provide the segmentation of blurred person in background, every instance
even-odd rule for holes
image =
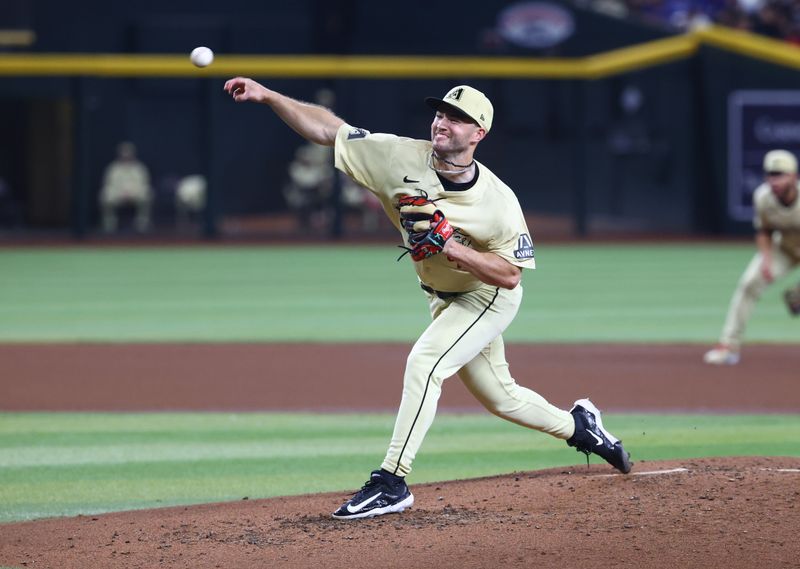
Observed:
[[[331,215],[331,198],[334,180],[333,153],[332,148],[312,143],[308,143],[296,149],[294,158],[288,167],[289,181],[284,187],[283,194],[288,206],[297,215],[298,227],[307,228],[311,227],[317,230],[322,230],[326,226]]]
[[[134,227],[139,232],[146,232],[150,228],[153,193],[150,183],[149,171],[145,165],[137,159],[135,145],[130,142],[123,142],[118,145],[116,159],[109,164],[104,173],[103,184],[99,197],[102,219],[102,227],[105,232],[115,232],[118,227],[118,209],[128,206],[133,206],[136,211],[134,221]]]
[[[345,175],[337,176],[334,166],[334,153],[331,147],[310,142],[296,149],[294,158],[288,168],[289,180],[283,189],[283,194],[289,208],[295,212],[299,227],[304,230],[310,227],[320,231],[325,229],[333,220],[336,208],[335,183],[339,183],[339,203],[345,211],[357,214],[361,219],[362,229],[369,232],[378,229],[383,210],[380,201],[368,190]],[[335,94],[329,89],[322,88],[315,95],[315,103],[321,107],[332,109],[335,102]]]
[[[776,2],[767,2],[760,8],[755,16],[752,32],[775,39],[782,39],[787,37],[790,32],[790,21],[784,6]]]
[[[743,8],[734,0],[728,0],[724,8],[716,15],[715,21],[720,25],[741,31],[752,31],[753,22],[748,12]]]
[[[625,18],[648,24],[680,31],[690,31],[716,24],[800,45],[800,1],[796,0],[573,0],[574,5],[619,18]]]
[[[786,274],[800,263],[800,204],[796,156],[785,150],[774,150],[766,153],[763,165],[766,180],[755,190],[753,197],[755,237],[757,251],[741,277],[731,300],[719,343],[704,355],[704,362],[715,365],[736,365],[740,359],[740,349],[746,324],[756,303],[769,285]],[[790,290],[785,295],[790,311],[796,315],[789,300]]]
[[[194,174],[183,177],[179,180],[175,188],[175,206],[177,222],[178,226],[186,226],[193,220],[197,219],[205,208],[207,187],[207,179],[203,176],[198,174]]]
[[[318,230],[323,230],[331,219],[333,206],[331,198],[333,193],[335,172],[333,163],[334,159],[333,149],[325,146],[309,142],[296,149],[294,157],[288,167],[289,182],[284,186],[283,194],[289,208],[296,214],[300,228],[312,227]],[[315,103],[323,107],[333,109],[335,102],[335,94],[331,89],[321,88],[315,94]]]

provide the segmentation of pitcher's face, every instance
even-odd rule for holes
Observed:
[[[467,117],[443,109],[436,112],[431,127],[431,139],[434,151],[440,155],[457,155],[468,149],[471,144],[477,144],[483,137],[485,131]]]

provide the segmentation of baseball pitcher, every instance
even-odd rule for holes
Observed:
[[[309,141],[334,147],[336,167],[373,192],[403,239],[404,255],[413,262],[420,286],[429,304],[432,321],[414,345],[407,359],[401,402],[389,448],[379,469],[375,470],[361,489],[332,515],[338,519],[355,519],[403,511],[415,501],[405,481],[435,415],[443,381],[454,373],[490,412],[517,424],[553,435],[585,454],[595,453],[625,474],[631,470],[631,461],[621,442],[603,427],[600,412],[588,399],[577,400],[570,412],[556,407],[536,393],[515,383],[505,359],[502,334],[515,317],[522,299],[521,270],[535,268],[533,241],[515,194],[490,169],[472,158],[477,146],[491,130],[494,107],[483,93],[467,85],[453,87],[442,99],[430,97],[425,100],[434,113],[429,141],[375,133],[349,125],[326,108],[291,99],[246,78],[233,78],[224,87],[236,102],[249,101],[267,104],[289,126]]]

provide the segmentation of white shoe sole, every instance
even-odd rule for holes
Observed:
[[[710,352],[705,354],[703,359],[704,363],[711,365],[735,365],[739,363],[740,359],[739,354],[733,353],[729,353],[724,355],[720,355]]]
[[[332,515],[333,518],[343,520],[359,519],[377,516],[392,513],[399,513],[412,506],[414,502],[414,496],[410,493],[408,497],[400,502],[382,508],[378,508],[364,512],[356,513],[351,515],[343,516]]]

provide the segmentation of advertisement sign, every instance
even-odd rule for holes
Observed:
[[[800,157],[800,91],[748,91],[734,91],[729,97],[728,112],[728,211],[730,218],[739,221],[751,221],[753,216],[752,195],[757,186],[763,182],[763,158],[766,152],[775,149],[786,149]]]
[[[536,49],[550,48],[564,41],[573,34],[575,26],[574,19],[569,11],[557,4],[548,2],[519,2],[507,7],[501,11],[498,17],[497,30],[501,37],[512,44],[527,48]]]

